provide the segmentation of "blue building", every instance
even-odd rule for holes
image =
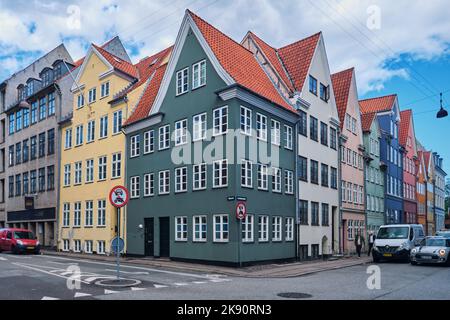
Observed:
[[[403,211],[403,159],[404,149],[399,142],[399,135],[400,113],[398,102],[397,95],[389,95],[360,101],[361,111],[363,114],[376,113],[381,131],[380,155],[382,164],[385,168],[384,172],[385,176],[385,223],[392,224],[404,223]]]

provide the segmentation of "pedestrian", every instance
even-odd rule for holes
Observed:
[[[361,252],[362,246],[364,242],[364,240],[360,233],[357,233],[356,237],[355,235],[355,242],[356,250],[359,258],[360,256],[361,258]]]
[[[370,231],[369,236],[369,242],[368,240],[369,244],[368,255],[369,257],[373,248],[376,237],[374,233],[372,232],[374,231]]]

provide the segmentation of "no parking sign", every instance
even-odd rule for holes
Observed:
[[[247,215],[246,204],[246,203],[242,201],[238,201],[236,205],[236,215],[237,219],[241,220],[245,219],[246,215]]]

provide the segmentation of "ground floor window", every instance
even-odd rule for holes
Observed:
[[[63,242],[63,251],[69,251],[70,249],[70,241],[68,239],[64,239]]]
[[[242,221],[242,241],[245,242],[253,242],[254,237],[253,234],[254,225],[253,215],[247,215],[245,219],[243,220]]]
[[[259,216],[258,219],[258,226],[259,242],[264,242],[268,241],[268,239],[269,217],[267,216]]]
[[[282,240],[281,231],[282,218],[280,217],[272,217],[272,241],[280,241]]]
[[[79,240],[74,240],[74,252],[81,252],[81,241]]]
[[[97,254],[105,254],[105,241],[97,241]]]
[[[204,216],[194,216],[193,219],[193,241],[202,242],[207,241],[207,217],[203,215]]]
[[[311,258],[314,259],[318,259],[319,257],[319,244],[312,244],[311,247]]]
[[[86,241],[85,242],[85,253],[92,253],[93,247],[93,242],[92,240],[88,240]]]
[[[353,220],[348,220],[347,223],[347,236],[348,240],[353,240]]]
[[[176,229],[175,236],[175,240],[178,241],[187,241],[187,217],[175,217],[175,231]]]
[[[294,237],[293,227],[294,223],[294,219],[292,218],[286,218],[285,229],[286,234],[285,239],[287,241],[293,241]]]
[[[214,218],[214,241],[217,242],[228,242],[229,238],[229,228],[228,215],[215,215]]]

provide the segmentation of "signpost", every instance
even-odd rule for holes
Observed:
[[[242,201],[238,201],[236,205],[236,215],[237,219],[241,220],[245,219],[246,215],[247,215],[246,204],[246,203]]]
[[[116,186],[111,189],[109,196],[110,203],[117,209],[117,234],[116,238],[112,241],[111,245],[112,247],[112,251],[116,253],[117,275],[117,281],[120,281],[120,254],[122,250],[123,252],[124,246],[124,241],[120,237],[120,209],[125,206],[128,202],[129,198],[129,193],[127,188],[123,186]]]

